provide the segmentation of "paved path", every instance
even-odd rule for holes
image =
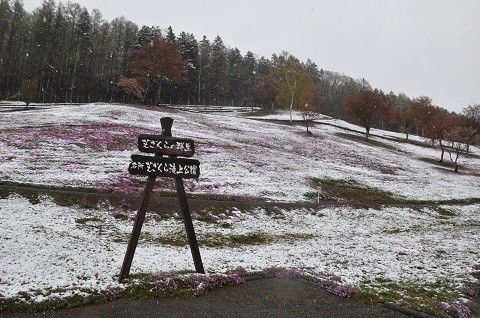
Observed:
[[[178,298],[166,299],[153,299],[144,301],[120,300],[109,302],[105,304],[33,314],[0,314],[1,318],[30,318],[34,317],[53,318],[115,318],[186,317],[198,318],[231,317],[266,318],[264,317],[285,318],[290,317],[343,318],[412,318],[410,316],[388,308],[381,304],[369,305],[356,303],[355,301],[337,297],[325,291],[319,286],[302,279],[288,279],[266,278],[248,281],[244,284],[239,286],[230,286],[212,291],[203,296],[185,299]]]

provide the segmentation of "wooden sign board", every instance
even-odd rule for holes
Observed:
[[[130,174],[150,176],[173,177],[178,177],[183,179],[194,178],[198,178],[200,173],[200,161],[193,159],[160,157],[142,156],[144,155],[132,155],[131,157],[132,161],[129,166],[128,170]]]
[[[190,157],[194,155],[194,141],[191,139],[187,139],[175,138],[167,136],[157,135],[147,135],[143,134],[138,136],[138,149],[142,152],[153,153],[165,155],[172,155],[177,156]]]

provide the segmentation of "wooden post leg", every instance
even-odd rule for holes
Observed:
[[[134,223],[132,231],[127,249],[120,274],[119,280],[120,282],[124,279],[129,277],[129,273],[141,231],[144,221],[149,202],[154,185],[155,184],[156,176],[149,176],[145,189],[143,198],[141,206],[137,214],[137,217]]]
[[[191,216],[188,205],[184,188],[183,180],[177,177],[173,179],[175,179],[175,183],[180,205],[182,210],[183,218],[188,239],[190,248],[194,262],[195,268],[197,273],[205,274],[197,241],[195,233]]]

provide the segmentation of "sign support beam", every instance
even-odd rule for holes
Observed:
[[[190,212],[188,205],[184,188],[183,180],[178,177],[174,178],[180,206],[181,206],[182,214],[190,248],[194,262],[195,268],[197,273],[205,274],[205,273],[197,241]]]
[[[147,183],[145,187],[142,203],[137,215],[124,259],[120,274],[119,281],[121,281],[129,276],[130,269],[138,242],[141,231],[152,192],[155,184],[156,176],[149,176]]]

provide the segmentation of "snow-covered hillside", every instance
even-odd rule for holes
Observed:
[[[380,189],[408,199],[430,200],[462,199],[480,196],[480,159],[460,158],[463,174],[451,173],[425,161],[439,159],[440,150],[385,140],[380,142],[391,146],[391,150],[346,138],[344,130],[323,124],[312,128],[313,136],[305,135],[303,126],[291,126],[239,117],[202,114],[169,110],[164,111],[146,110],[134,107],[114,105],[91,104],[2,114],[0,121],[1,132],[0,179],[39,184],[92,187],[109,185],[113,187],[128,178],[127,169],[131,154],[136,153],[136,136],[141,133],[160,133],[159,118],[166,116],[174,117],[173,136],[192,138],[196,143],[196,156],[201,162],[201,178],[190,185],[197,193],[230,194],[260,197],[275,201],[306,201],[305,194],[313,190],[308,183],[308,178],[325,178],[354,180],[363,185]],[[353,126],[339,121],[325,120],[349,128]]]
[[[297,267],[306,273],[323,277],[334,277],[343,283],[355,285],[380,285],[384,282],[428,284],[439,282],[454,289],[473,281],[472,271],[479,266],[478,251],[480,244],[480,204],[452,205],[453,200],[480,199],[480,161],[477,157],[461,158],[460,174],[432,162],[439,157],[439,151],[431,147],[402,142],[402,134],[372,130],[373,135],[386,136],[392,139],[373,137],[374,144],[365,142],[360,135],[342,128],[363,130],[335,119],[320,119],[307,135],[304,126],[224,114],[202,114],[162,108],[152,109],[122,105],[90,104],[0,113],[0,181],[72,188],[79,187],[126,193],[140,193],[146,177],[132,177],[127,172],[131,154],[138,153],[136,148],[137,136],[142,133],[160,134],[160,117],[174,117],[173,136],[195,139],[195,157],[202,163],[199,181],[187,181],[187,191],[194,194],[240,196],[279,202],[314,202],[316,198],[308,195],[317,191],[310,180],[343,180],[386,192],[403,200],[451,201],[435,207],[413,206],[362,207],[332,206],[284,209],[275,207],[273,212],[262,206],[251,210],[230,209],[219,215],[212,212],[209,222],[195,218],[194,223],[199,240],[207,242],[200,247],[206,272],[223,272],[240,267],[252,271],[272,267]],[[133,221],[115,218],[107,202],[94,208],[58,205],[47,195],[32,200],[15,193],[0,195],[0,297],[24,297],[24,292],[37,301],[50,297],[85,293],[79,289],[101,290],[118,286],[117,280]],[[184,234],[182,221],[171,217],[149,219],[142,231],[143,235],[132,265],[132,273],[148,273],[192,270],[193,266],[188,246],[163,243]],[[256,244],[236,244],[227,239],[250,236],[261,238]],[[167,182],[159,182],[158,187],[173,191]]]

